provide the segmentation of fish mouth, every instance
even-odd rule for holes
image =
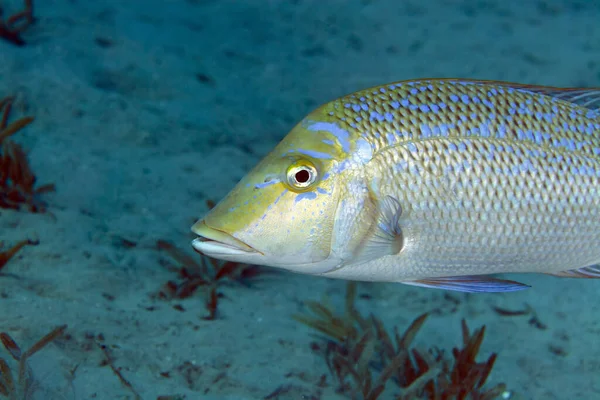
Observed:
[[[198,237],[192,241],[192,245],[195,250],[201,253],[209,256],[218,258],[229,259],[233,257],[257,255],[261,253],[245,243],[235,238],[231,235],[220,230],[210,227],[202,220],[195,223],[191,229]]]

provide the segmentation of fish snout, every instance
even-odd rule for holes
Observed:
[[[220,259],[233,261],[248,262],[250,257],[262,255],[261,253],[242,241],[234,237],[230,234],[218,229],[208,226],[204,220],[200,220],[193,225],[191,231],[200,236],[192,241],[192,245],[196,251],[208,256]]]

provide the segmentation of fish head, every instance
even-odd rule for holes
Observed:
[[[332,251],[336,214],[342,191],[344,174],[348,172],[348,155],[351,140],[349,132],[327,118],[331,113],[321,108],[302,121],[210,211],[191,228],[199,237],[193,241],[193,247],[201,253],[218,259],[277,267],[303,273],[316,274],[333,270],[340,262]]]

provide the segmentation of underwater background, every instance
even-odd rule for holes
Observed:
[[[430,77],[461,77],[569,87],[600,87],[600,0],[248,0],[45,1],[1,0],[0,5],[0,219],[0,399],[372,399],[460,398],[483,399],[600,399],[600,281],[529,275],[520,277],[531,289],[507,294],[467,294],[380,283],[349,283],[264,268],[211,261],[193,252],[189,228],[308,113],[321,104],[356,90],[394,81]]]

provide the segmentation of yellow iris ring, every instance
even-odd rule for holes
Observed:
[[[287,168],[286,179],[287,185],[289,189],[295,192],[304,192],[313,188],[318,181],[318,170],[314,164],[307,160],[300,160],[295,162]],[[299,179],[299,173],[307,173],[307,179]]]

